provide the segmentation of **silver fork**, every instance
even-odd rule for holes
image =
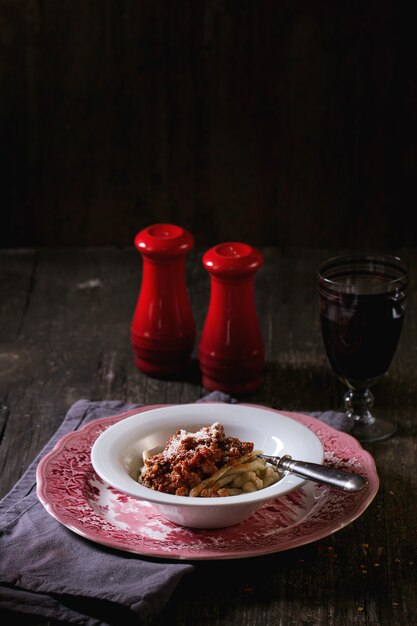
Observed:
[[[311,481],[327,484],[333,487],[349,492],[356,492],[361,490],[367,485],[368,481],[360,475],[314,463],[291,459],[293,458],[289,455],[285,455],[281,457],[259,454],[259,456],[277,468],[279,472],[284,474],[288,472]]]

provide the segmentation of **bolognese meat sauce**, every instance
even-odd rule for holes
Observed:
[[[225,435],[224,428],[221,424],[215,423],[208,427],[203,427],[199,431],[192,433],[180,430],[170,437],[163,451],[150,457],[144,461],[144,468],[139,481],[144,485],[155,490],[176,495],[188,496],[191,490],[216,472],[223,466],[238,463],[241,457],[252,452],[254,444],[250,442],[243,442],[236,438]],[[203,497],[224,496],[228,495],[227,490],[212,485],[211,487],[203,490],[200,495]]]

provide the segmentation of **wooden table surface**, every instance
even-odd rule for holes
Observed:
[[[381,483],[378,494],[365,512],[349,526],[315,543],[264,557],[227,561],[197,562],[195,575],[184,578],[155,624],[248,625],[282,624],[286,626],[415,625],[417,618],[416,569],[417,515],[416,442],[417,362],[416,285],[413,272],[417,259],[417,249],[394,250],[411,264],[411,284],[407,313],[401,341],[389,373],[374,386],[377,412],[399,422],[398,434],[387,441],[364,446],[374,457]],[[0,321],[0,455],[1,497],[8,491],[59,426],[71,404],[82,397],[92,400],[115,399],[148,404],[193,402],[206,393],[201,384],[197,363],[186,379],[161,381],[147,377],[135,368],[130,342],[130,325],[140,286],[142,262],[134,249],[69,249],[9,250],[0,251],[1,314]],[[256,277],[255,292],[259,318],[266,345],[266,365],[263,385],[257,392],[238,399],[283,410],[308,411],[339,408],[343,390],[331,371],[324,352],[319,324],[315,276],[316,265],[336,251],[301,249],[283,250],[264,248],[265,265]],[[202,250],[195,249],[187,258],[187,281],[199,335],[203,325],[210,295],[210,281],[201,263]]]

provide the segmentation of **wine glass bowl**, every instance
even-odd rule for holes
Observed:
[[[361,441],[371,442],[386,439],[396,431],[395,423],[375,417],[372,411],[374,399],[370,387],[388,371],[396,350],[401,334],[406,306],[409,270],[407,264],[398,257],[389,255],[353,254],[330,258],[319,266],[317,273],[321,327],[325,349],[330,363],[337,377],[348,389],[344,396],[344,405],[347,417],[352,421],[352,434]]]

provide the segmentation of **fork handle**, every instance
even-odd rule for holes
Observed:
[[[360,475],[351,473],[335,468],[325,466],[318,464],[296,460],[287,455],[282,457],[276,464],[277,468],[295,474],[300,477],[320,483],[324,483],[347,492],[356,492],[362,490],[367,484],[367,480]]]

